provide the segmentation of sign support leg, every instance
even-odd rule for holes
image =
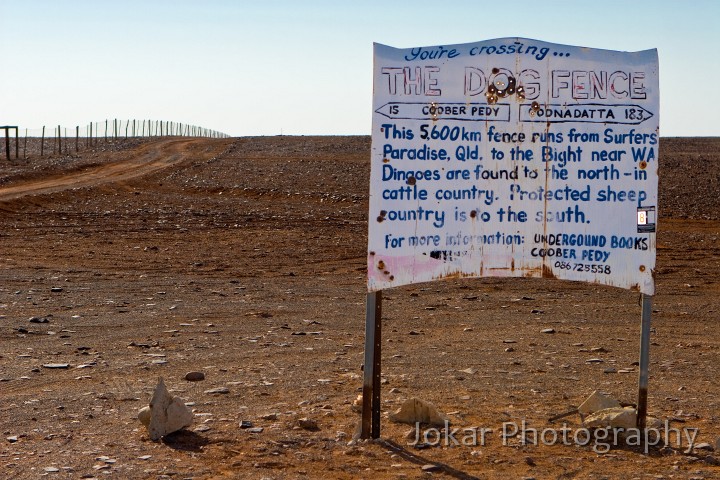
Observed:
[[[639,386],[637,416],[637,427],[642,433],[646,426],[648,386],[649,353],[651,326],[652,300],[653,296],[642,294],[641,335],[640,349],[639,374]]]
[[[364,376],[361,433],[361,439],[380,438],[380,393],[381,361],[382,291],[367,293]]]

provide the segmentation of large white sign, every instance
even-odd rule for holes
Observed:
[[[547,277],[590,282],[654,293],[655,237],[659,133],[658,126],[659,92],[657,51],[621,52],[561,45],[520,38],[505,38],[467,44],[399,49],[377,44],[374,51],[374,81],[368,260],[368,291],[450,277]]]

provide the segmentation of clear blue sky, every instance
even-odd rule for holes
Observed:
[[[0,0],[0,123],[32,128],[61,124],[68,127],[111,118],[162,119],[196,124],[234,135],[319,134],[369,134],[371,122],[372,70],[372,42],[398,47],[457,44],[503,37],[524,37],[565,44],[630,51],[658,48],[660,63],[661,105],[660,123],[662,136],[720,136],[720,101],[715,94],[715,79],[720,78],[720,0],[676,1],[657,0],[553,1],[401,1],[191,0]]]

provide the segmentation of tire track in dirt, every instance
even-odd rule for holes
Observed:
[[[25,196],[46,194],[71,189],[97,186],[103,184],[124,181],[153,173],[173,165],[177,165],[190,159],[202,161],[217,155],[228,147],[232,140],[210,142],[204,139],[165,139],[143,145],[133,150],[122,152],[122,160],[91,167],[64,175],[54,175],[44,178],[25,181],[12,185],[0,188],[0,202],[14,200]]]

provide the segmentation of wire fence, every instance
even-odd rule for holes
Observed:
[[[13,157],[18,158],[25,158],[36,155],[68,155],[96,147],[105,143],[116,143],[120,140],[131,139],[180,136],[185,137],[229,138],[227,134],[199,126],[164,120],[124,120],[112,119],[72,127],[54,126],[44,126],[40,128],[0,127],[5,130],[5,142],[0,141],[0,158],[5,157],[9,160]]]

